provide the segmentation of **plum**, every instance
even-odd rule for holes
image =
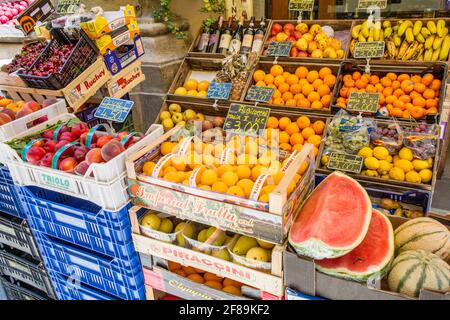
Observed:
[[[64,159],[59,163],[58,168],[63,171],[71,173],[74,172],[75,167],[79,164],[78,163],[75,158],[71,157],[69,157]]]
[[[16,116],[14,112],[15,111],[13,111],[9,109],[5,109],[0,112],[7,114],[12,120],[15,120]]]
[[[45,131],[43,134],[42,132],[42,137],[46,139],[53,139],[54,131],[55,130],[49,130]]]
[[[45,149],[41,147],[35,146],[33,146],[27,150],[26,155],[26,161],[29,162],[34,163],[38,162],[43,158],[46,153]]]
[[[101,154],[103,159],[107,162],[114,158],[125,150],[125,147],[119,142],[115,140],[112,140],[109,142],[101,148]]]
[[[72,142],[78,139],[78,137],[71,132],[63,132],[59,137],[60,140],[65,140],[71,142]]]

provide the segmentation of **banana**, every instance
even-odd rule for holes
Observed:
[[[404,40],[401,45],[397,56],[397,59],[403,59],[401,58],[405,55],[407,48],[408,50],[408,42],[405,40]]]
[[[424,54],[424,61],[431,61],[432,56],[433,54],[433,50],[431,49],[427,49]]]
[[[427,26],[428,30],[432,33],[430,34],[436,34],[437,30],[436,23],[435,25],[434,21],[429,21],[427,22]]]
[[[409,45],[404,54],[402,57],[402,60],[410,60],[416,52],[418,48],[419,44],[417,41],[415,41]]]
[[[422,27],[421,31],[421,35],[422,34],[424,38],[428,38],[431,34],[431,33],[426,27]]]
[[[440,53],[440,49],[436,50],[435,51],[434,49],[433,54],[431,58],[431,61],[437,61],[439,57]]]
[[[408,21],[403,22],[398,29],[397,33],[398,33],[399,36],[403,36],[403,35],[407,29],[409,27],[413,27],[412,22],[408,20]]]
[[[414,23],[413,31],[413,35],[416,36],[420,33],[423,23],[422,25],[422,21],[419,20]]]
[[[412,55],[409,60],[419,60],[419,56],[422,55],[422,54],[424,50],[423,44],[417,44],[419,45],[415,48],[415,52]]]
[[[389,39],[391,40],[386,41],[387,53],[388,51],[389,58],[394,59],[396,58],[398,54],[398,50],[393,40]]]
[[[437,50],[440,49],[442,43],[444,39],[445,38],[443,38],[436,36],[434,41],[433,44],[433,50]]]
[[[443,37],[444,36],[445,22],[445,21],[441,19],[439,20],[438,20],[436,29],[437,29],[436,31],[439,37]]]
[[[418,59],[416,60],[420,61],[424,61],[424,56],[423,51],[418,57]]]
[[[440,54],[439,56],[439,60],[444,61],[446,61],[448,57],[450,49],[450,36],[448,35],[447,35],[444,40],[441,46]]]
[[[443,36],[445,36],[449,33],[449,29],[447,28],[448,27],[444,28]]]
[[[392,27],[392,28],[394,32],[397,32],[400,24],[398,24]]]
[[[357,41],[356,39],[352,39],[351,43],[350,41],[350,45],[349,48],[350,46],[350,51],[352,54],[353,56],[354,54],[355,46]]]
[[[374,41],[378,41],[383,40],[382,35],[382,30],[380,29],[374,29],[374,31],[373,35]]]
[[[419,34],[416,36],[416,40],[420,43],[425,43],[425,39],[422,34]]]
[[[426,39],[425,45],[425,49],[428,49],[432,48],[433,43],[435,38],[435,35],[432,35]]]
[[[383,28],[388,29],[386,28],[391,28],[391,22],[388,20],[384,20],[382,26],[383,24]]]
[[[369,30],[369,38],[373,38],[374,36],[374,29],[372,28],[370,29]]]
[[[358,37],[358,41],[361,42],[367,42],[366,38],[364,37],[362,33],[360,33]]]
[[[354,27],[353,28],[351,34],[353,39],[357,39],[362,27],[362,25],[358,25]]]
[[[408,28],[405,33],[406,41],[407,39],[408,43],[412,43],[414,40],[413,30],[412,28]]]
[[[383,34],[384,39],[385,39],[389,38],[392,34],[393,33],[393,29],[390,27],[386,28],[384,30],[384,36]]]
[[[367,39],[367,42],[371,42],[375,41],[373,37],[372,36],[368,36],[370,37]]]
[[[401,41],[402,43],[401,37],[396,34],[395,34],[393,38],[395,45],[397,48],[401,46]]]
[[[359,34],[362,34],[364,38],[368,38],[369,36],[369,32],[370,34],[367,21],[366,21],[364,22],[363,23],[361,29],[361,33]]]

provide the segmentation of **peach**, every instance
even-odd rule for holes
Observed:
[[[12,110],[8,109],[5,109],[1,111],[1,113],[5,113],[6,114],[13,120],[15,120],[16,116],[14,112]]]
[[[102,156],[102,153],[100,148],[93,148],[86,154],[85,161],[89,164],[96,163],[100,163],[104,162],[104,160]]]
[[[42,133],[42,137],[48,139],[53,139],[54,130],[48,130]]]
[[[1,114],[0,112],[0,125],[3,125],[12,121],[11,117],[7,114],[2,112]]]
[[[76,167],[75,166],[74,173],[78,175],[83,176],[85,175],[90,165],[85,161],[81,161]]]
[[[103,158],[106,162],[109,161],[124,151],[125,149],[123,145],[115,140],[113,140],[104,145],[101,149],[101,153]]]
[[[80,135],[80,142],[85,145],[86,145],[87,136],[88,132],[85,132]],[[97,142],[97,135],[94,134],[92,137],[91,142],[93,144]],[[92,148],[93,148],[92,144],[91,147]]]
[[[117,138],[120,140],[124,138],[130,134],[129,132],[125,131],[118,133]]]
[[[57,99],[55,98],[47,98],[49,99],[45,99],[43,102],[42,107],[44,108],[54,104],[57,103]]]
[[[78,138],[79,137],[84,133],[89,131],[89,129],[86,123],[81,122],[81,123],[74,124],[71,128],[71,130],[72,134]]]
[[[98,138],[96,145],[98,148],[102,148],[103,146],[113,139],[113,137],[109,135],[104,135],[106,136],[102,136]]]
[[[72,146],[68,148],[61,154],[60,158],[64,158],[72,156],[74,153],[74,147]],[[57,151],[62,147],[69,143],[69,141],[65,140],[61,140],[55,145],[55,149],[53,150]]]
[[[33,110],[30,108],[26,106],[23,106],[18,112],[16,116],[16,118],[21,118],[33,113]]]
[[[24,107],[28,107],[29,108],[34,112],[35,112],[41,109],[41,107],[37,102],[33,101],[29,101],[24,104]]]
[[[45,149],[41,147],[33,146],[26,152],[26,161],[33,163],[39,162],[45,155],[46,153]]]
[[[72,132],[63,132],[59,137],[58,139],[61,140],[65,140],[71,142],[75,141],[79,137],[75,136]]]
[[[49,152],[44,155],[40,161],[39,165],[42,166],[47,167],[51,167],[52,165],[52,161],[54,154],[54,153]]]
[[[53,140],[48,140],[43,146],[43,147],[46,151],[47,153],[51,153],[55,152],[55,148],[57,144],[57,142]]]
[[[70,157],[63,159],[59,164],[58,168],[63,171],[66,172],[72,173],[77,165],[78,165],[78,163],[75,158],[71,157]]]

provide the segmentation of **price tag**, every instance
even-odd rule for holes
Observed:
[[[97,109],[94,115],[97,118],[105,119],[111,121],[122,123],[124,122],[132,108],[135,102],[128,100],[120,99],[108,97],[105,97],[100,104]]]
[[[366,59],[383,57],[384,56],[385,48],[385,42],[383,41],[375,41],[371,42],[357,42],[355,45],[354,54],[354,58],[361,59]]]
[[[288,57],[290,53],[292,45],[293,44],[289,41],[287,42],[271,42],[268,47],[267,54],[268,56],[281,57],[283,56]]]
[[[246,100],[267,103],[271,99],[276,89],[272,88],[253,85],[249,90],[246,96]]]
[[[73,14],[77,12],[78,12],[80,6],[81,0],[59,0],[58,3],[56,10],[56,13],[62,15],[69,14]]]
[[[360,156],[341,153],[337,153],[333,152],[330,156],[327,166],[327,168],[333,170],[337,170],[355,173],[360,173],[362,168],[364,158]]]
[[[266,108],[247,105],[243,105],[234,103],[231,105],[224,123],[224,127],[225,131],[232,133],[244,135],[255,136],[263,136],[266,127],[266,123],[268,118],[270,114],[270,108]]]
[[[314,5],[314,0],[290,0],[289,3],[289,10],[294,11],[313,11]]]
[[[386,9],[387,5],[387,0],[359,0],[358,3],[358,9],[367,9],[370,7],[377,7],[380,9]]]
[[[347,108],[348,111],[377,113],[378,107],[380,97],[379,93],[355,92],[351,92],[348,103]]]
[[[232,83],[218,83],[212,82],[209,87],[207,93],[207,98],[213,99],[216,100],[228,100],[229,98],[232,87]]]
[[[34,26],[36,26],[38,22],[43,22],[48,18],[55,12],[55,8],[50,0],[36,0],[29,5],[17,18],[17,22],[18,21],[25,35],[27,35],[34,30]]]

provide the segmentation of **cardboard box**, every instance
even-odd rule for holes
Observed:
[[[384,278],[381,282],[375,284],[373,287],[366,284],[335,277],[321,273],[315,270],[315,264],[313,259],[304,256],[300,256],[295,253],[293,249],[287,248],[283,255],[284,259],[283,263],[285,272],[285,286],[301,292],[308,295],[322,297],[334,300],[417,300],[415,298],[389,291]],[[444,293],[425,289],[420,292],[419,300],[450,300],[450,292]],[[400,225],[408,220],[403,218],[390,216],[389,218],[393,226],[394,230]]]
[[[141,37],[138,35],[136,35],[133,40],[133,44],[125,44],[116,49],[112,51],[107,52],[104,57],[105,62],[108,68],[112,75],[114,75],[135,61],[144,54],[144,48]]]
[[[124,69],[122,69],[119,73],[115,74],[107,84],[107,88],[109,93],[109,96],[113,98],[121,98],[128,93],[139,84],[145,80],[145,76],[141,68],[141,62],[138,60],[133,63],[129,65]]]
[[[105,55],[108,51],[112,51],[134,39],[134,37],[140,33],[139,27],[138,26],[137,21],[133,20],[129,24],[118,29],[109,34],[104,35],[99,38],[95,40],[95,43],[98,48],[101,55]]]

